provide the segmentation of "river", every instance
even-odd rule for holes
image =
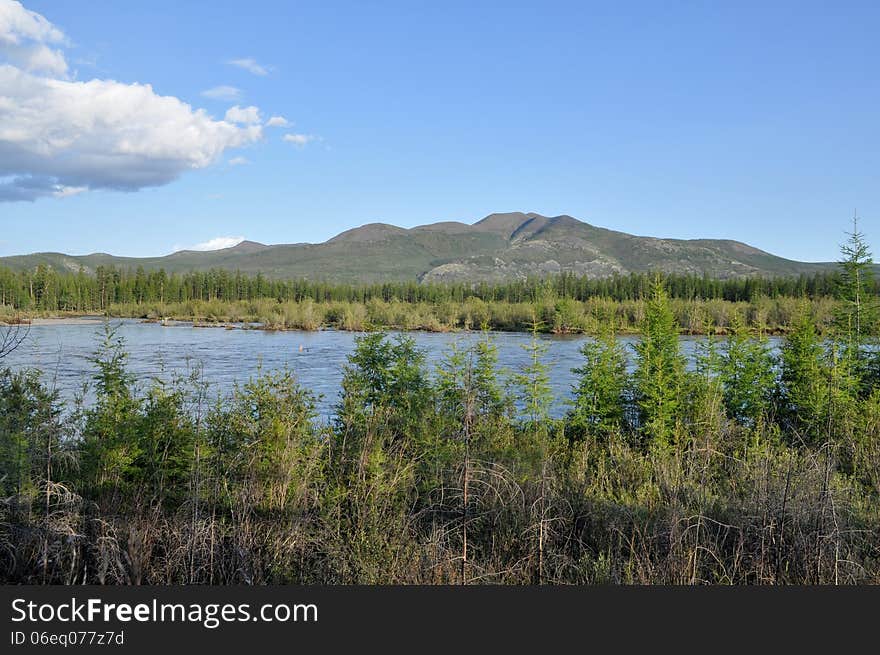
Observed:
[[[276,331],[195,327],[190,323],[176,323],[170,326],[125,319],[112,321],[129,354],[128,366],[142,390],[155,378],[169,380],[201,366],[204,378],[219,394],[228,393],[236,382],[245,382],[260,371],[274,371],[288,367],[303,385],[320,395],[318,407],[323,418],[330,416],[339,392],[343,367],[359,333],[331,330],[311,331]],[[91,319],[41,321],[31,326],[25,342],[0,362],[0,366],[41,369],[45,383],[58,389],[63,399],[70,399],[90,381],[94,368],[90,361],[103,333],[103,320]],[[562,414],[576,379],[571,369],[581,365],[580,347],[589,336],[539,335],[548,347],[544,360],[549,367],[554,399],[554,415]],[[433,371],[455,341],[463,345],[485,337],[475,332],[442,333],[410,332],[410,336],[425,353],[429,369]],[[491,336],[497,346],[502,373],[513,373],[529,361],[523,346],[530,342],[529,334],[495,332]],[[700,338],[682,336],[681,349],[691,364]],[[629,355],[639,337],[621,336]]]

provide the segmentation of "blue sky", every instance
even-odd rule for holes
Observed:
[[[0,202],[0,255],[52,250],[79,254],[97,251],[136,256],[159,255],[226,236],[270,243],[322,241],[345,229],[374,220],[409,226],[442,220],[474,221],[493,211],[535,211],[549,215],[565,213],[597,225],[648,236],[734,238],[796,260],[833,260],[855,207],[869,238],[880,250],[880,41],[880,3],[738,2],[567,3],[411,2],[152,2],[26,0],[23,9],[40,15],[60,32],[7,40],[7,78],[0,77],[0,96],[11,95],[16,129],[5,136],[0,102],[0,181],[7,181],[7,196],[32,199]],[[124,98],[140,83],[153,86],[121,115],[86,82],[95,79]],[[34,64],[33,50],[15,50],[25,41],[63,55],[66,66]],[[259,108],[260,122],[234,124],[226,112],[233,106]],[[101,148],[135,148],[100,171]],[[32,124],[23,106],[39,106],[47,119]],[[217,87],[237,88],[238,97],[217,98]],[[272,115],[286,118],[287,127],[266,125]],[[171,96],[184,103],[170,108],[158,96]],[[77,130],[77,145],[70,146],[64,130]],[[3,65],[3,24],[0,16],[0,73]],[[50,130],[54,150],[42,148]],[[166,129],[166,108],[176,122]]]

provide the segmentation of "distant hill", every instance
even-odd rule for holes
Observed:
[[[100,265],[132,268],[159,269],[177,272],[220,268],[279,278],[304,278],[334,282],[429,281],[504,281],[567,271],[596,278],[618,273],[653,271],[704,274],[720,279],[755,275],[783,276],[822,271],[834,264],[799,262],[778,257],[738,241],[709,239],[680,240],[637,236],[594,226],[566,215],[550,217],[520,212],[492,214],[472,225],[455,222],[443,222],[407,229],[376,222],[343,232],[324,243],[267,245],[246,241],[230,248],[206,252],[180,251],[164,257],[142,258],[115,257],[102,252],[78,257],[54,252],[0,258],[0,265],[18,269],[29,269],[44,263],[60,270],[93,272]]]

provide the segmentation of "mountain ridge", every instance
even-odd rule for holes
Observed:
[[[406,228],[375,221],[342,232],[322,243],[266,244],[246,240],[227,248],[210,251],[181,250],[161,257],[118,257],[105,253],[82,255],[46,252],[0,258],[0,265],[18,270],[29,269],[41,264],[67,271],[94,273],[98,266],[153,269],[163,268],[170,273],[221,268],[276,277],[303,278],[333,282],[370,282],[415,280],[433,282],[496,282],[566,272],[593,277],[657,270],[670,273],[691,273],[719,278],[808,274],[832,267],[835,263],[811,263],[786,259],[733,239],[675,239],[635,235],[592,225],[568,215],[546,216],[533,212],[492,213],[472,224],[454,221],[444,221]]]

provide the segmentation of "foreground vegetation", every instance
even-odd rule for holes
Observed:
[[[269,329],[318,329],[326,326],[344,330],[387,329],[445,331],[487,328],[505,331],[526,331],[536,318],[545,332],[598,334],[601,321],[611,318],[620,332],[638,332],[651,292],[652,277],[641,274],[595,279],[570,275],[493,285],[393,283],[377,285],[334,285],[305,281],[285,281],[218,270],[180,275],[99,267],[95,275],[59,272],[41,265],[29,273],[0,269],[0,320],[13,321],[23,317],[72,315],[95,312],[111,316],[163,320],[167,318],[207,323],[249,323]],[[821,273],[797,278],[748,278],[721,280],[685,275],[666,276],[665,283],[675,317],[683,332],[704,334],[708,320],[716,332],[723,333],[739,319],[757,329],[781,334],[790,324],[804,298],[810,301],[817,325],[824,331],[830,327],[839,303],[841,283],[840,273]],[[872,280],[865,291],[876,296],[880,290]]]
[[[705,340],[694,370],[687,370],[678,348],[678,324],[663,283],[656,279],[645,309],[631,373],[610,316],[583,348],[574,400],[564,419],[549,417],[550,394],[542,340],[532,339],[529,362],[506,383],[499,378],[491,334],[470,347],[453,348],[432,372],[411,339],[371,333],[359,338],[346,368],[334,421],[317,422],[314,397],[287,372],[262,375],[237,388],[230,398],[214,399],[199,375],[139,391],[127,372],[124,345],[108,327],[95,357],[94,402],[65,409],[33,372],[0,374],[0,575],[6,583],[188,584],[193,583],[616,583],[821,584],[880,583],[880,356],[876,347],[877,311],[865,274],[866,250],[844,265],[840,300],[829,333],[820,337],[810,303],[800,304],[778,357],[743,321],[734,318],[730,338]]]

